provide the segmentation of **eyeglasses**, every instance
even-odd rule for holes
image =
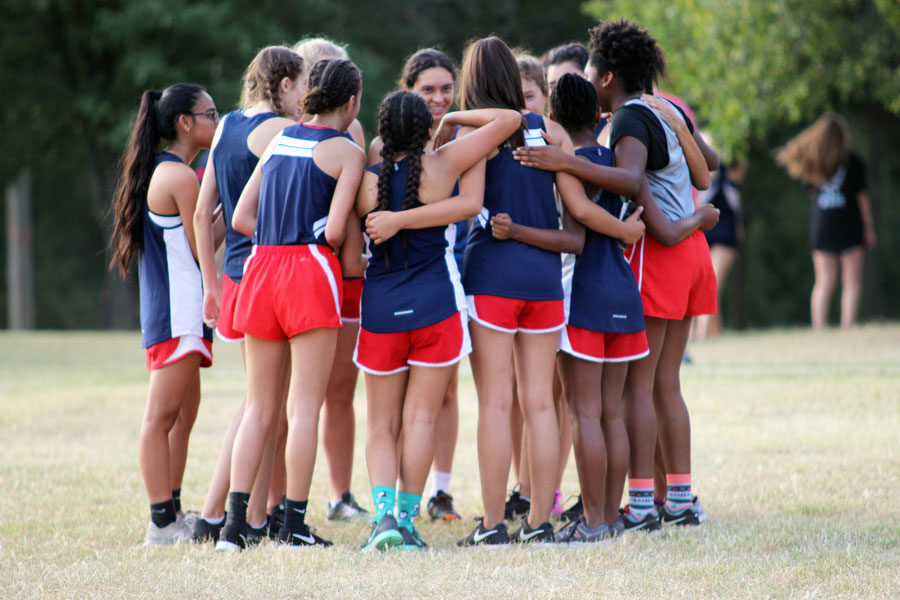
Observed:
[[[190,112],[185,114],[192,116],[205,116],[209,118],[215,122],[218,122],[219,118],[219,113],[215,108],[211,108],[207,110],[202,112]]]

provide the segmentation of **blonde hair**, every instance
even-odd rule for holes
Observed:
[[[303,73],[303,79],[307,81],[314,65],[321,60],[328,59],[349,60],[349,56],[344,45],[340,45],[323,37],[310,37],[302,39],[294,45],[293,50],[302,57],[304,62]]]
[[[850,135],[848,125],[843,117],[833,112],[826,112],[813,123],[776,151],[776,160],[783,165],[791,176],[813,186],[820,186],[833,177],[839,168],[847,163],[850,144]]]
[[[545,97],[549,97],[549,92],[546,75],[543,67],[540,61],[535,57],[529,54],[521,52],[515,52],[516,61],[519,69],[520,75],[522,79],[534,82],[539,88]]]

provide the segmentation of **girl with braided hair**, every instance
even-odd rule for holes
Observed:
[[[513,540],[524,543],[553,542],[553,528],[548,521],[553,502],[558,456],[558,422],[554,407],[552,386],[556,352],[564,317],[560,252],[578,252],[568,236],[560,236],[554,184],[572,216],[586,225],[606,231],[629,243],[640,238],[644,227],[637,219],[624,224],[588,199],[580,182],[566,173],[555,174],[525,167],[512,158],[512,147],[544,143],[545,132],[571,146],[562,128],[539,115],[525,112],[521,128],[487,155],[483,211],[473,223],[466,250],[463,279],[472,326],[473,350],[471,362],[479,400],[478,447],[485,516],[468,537],[459,542],[460,546],[508,544],[509,538],[504,520],[504,497],[511,456],[510,409],[512,403],[513,355],[515,351],[517,393],[525,418],[533,491],[529,514]],[[499,107],[525,111],[520,75],[514,56],[503,41],[494,37],[475,41],[466,51],[460,82],[461,109]],[[502,213],[540,235],[529,240],[495,239],[490,219]]]
[[[242,192],[232,220],[236,230],[253,237],[253,249],[246,263],[235,312],[234,327],[244,332],[248,388],[246,408],[234,442],[227,519],[216,548],[234,551],[247,545],[247,501],[262,458],[266,437],[281,411],[282,383],[279,374],[286,354],[290,359],[291,375],[287,403],[288,430],[285,457],[287,472],[284,526],[279,531],[279,540],[291,547],[327,545],[331,543],[311,533],[305,519],[310,484],[316,455],[318,419],[332,364],[340,322],[341,270],[336,253],[344,243],[347,221],[365,164],[365,153],[344,133],[359,111],[361,87],[360,71],[349,60],[321,61],[313,67],[303,105],[304,113],[315,115],[308,123],[287,127],[269,143]]]
[[[365,372],[368,403],[367,461],[376,511],[375,520],[364,550],[400,545],[412,550],[426,546],[414,525],[433,454],[436,420],[456,364],[470,351],[464,299],[453,251],[456,222],[476,215],[481,207],[483,187],[479,165],[485,154],[520,127],[521,115],[513,110],[490,109],[446,114],[432,137],[432,115],[424,99],[414,92],[398,91],[387,96],[379,108],[378,119],[382,163],[370,166],[363,178],[356,204],[357,214],[366,217],[369,258],[362,298],[362,321],[355,357],[356,364]],[[444,144],[458,126],[473,128],[470,133]],[[425,151],[432,138],[434,150]],[[454,187],[461,176],[458,196]]]
[[[716,286],[708,247],[702,233],[696,230],[683,240],[668,247],[652,231],[626,253],[641,290],[650,355],[630,364],[625,389],[630,446],[629,503],[623,514],[625,529],[659,529],[661,520],[653,502],[653,463],[658,433],[667,473],[667,498],[661,514],[663,521],[683,525],[697,525],[705,517],[691,491],[690,420],[680,389],[680,370],[693,316],[716,312]],[[641,99],[641,92],[651,88],[665,72],[665,56],[651,35],[634,24],[624,20],[603,23],[590,30],[592,52],[587,69],[588,78],[594,85],[603,111],[613,113],[610,143],[616,166],[593,165],[583,161],[557,161],[535,155],[527,150],[518,153],[522,163],[562,169],[629,199],[636,196],[646,177],[653,198],[668,220],[676,223],[696,214],[691,191],[691,175],[684,159],[689,153],[700,157],[688,161],[701,164],[704,160],[693,140],[691,123],[678,108],[678,117],[671,122]],[[709,186],[709,173],[700,173],[706,177],[697,187]]]
[[[195,256],[194,215],[199,181],[189,165],[200,150],[211,145],[218,116],[213,100],[200,85],[180,83],[161,91],[145,90],[121,165],[121,171],[113,202],[114,228],[111,242],[114,252],[110,268],[118,267],[123,278],[134,263],[138,262],[142,335],[150,378],[146,408],[140,436],[140,465],[150,505],[150,519],[145,538],[146,545],[165,545],[188,540],[191,532],[176,502],[185,468],[188,438],[200,404],[200,368],[212,365],[211,331],[203,325],[201,310],[203,289]],[[214,226],[210,215],[210,228],[217,230],[220,242],[223,230],[220,218]]]
[[[233,229],[232,219],[239,196],[268,143],[298,115],[305,86],[301,80],[303,60],[287,47],[271,46],[260,50],[245,72],[240,108],[227,114],[219,124],[204,174],[194,218],[199,260],[204,282],[204,320],[223,341],[243,343],[243,333],[235,329],[233,319],[244,263],[251,250],[251,238]],[[216,541],[224,523],[233,441],[244,411],[243,403],[226,434],[200,518],[194,523],[192,538],[196,541]],[[268,434],[266,455],[255,486],[262,492],[252,495],[254,499],[248,510],[250,540],[257,541],[267,534],[266,497],[274,452],[274,435]],[[221,285],[218,277],[210,223],[218,202],[221,206],[226,228],[224,265]]]

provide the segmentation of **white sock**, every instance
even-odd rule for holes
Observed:
[[[450,490],[450,484],[452,473],[447,472],[432,471],[432,479],[433,485],[432,496],[436,496],[439,490],[449,494]]]
[[[215,518],[210,518],[204,517],[204,519],[208,524],[213,525],[218,525],[223,523],[225,519],[225,515],[221,515],[223,516]]]

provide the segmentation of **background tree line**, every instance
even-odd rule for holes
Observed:
[[[0,7],[0,87],[3,91],[0,144],[0,181],[4,189],[27,169],[32,175],[36,305],[36,325],[41,328],[137,327],[137,307],[134,282],[123,284],[107,271],[108,210],[118,160],[142,91],[185,80],[205,84],[223,113],[237,105],[242,72],[258,48],[272,43],[293,43],[306,35],[321,34],[348,45],[348,50],[365,75],[361,117],[368,137],[374,136],[374,114],[381,97],[395,86],[404,57],[419,47],[438,46],[458,60],[466,40],[493,33],[539,54],[562,41],[587,41],[586,30],[600,18],[629,17],[648,27],[668,54],[670,74],[663,87],[686,98],[726,156],[747,155],[750,165],[743,191],[747,238],[740,264],[732,280],[726,317],[733,326],[761,326],[807,322],[812,271],[807,250],[807,197],[773,162],[770,152],[827,107],[846,114],[854,128],[855,148],[867,159],[880,246],[869,254],[863,317],[900,317],[900,208],[892,199],[900,190],[900,143],[900,7],[892,0],[824,0],[813,11],[803,0],[643,0],[546,1],[516,0],[437,2],[433,0],[390,0],[374,3],[355,0],[142,0],[6,0]],[[6,280],[0,288],[0,326],[6,326],[8,291]],[[7,227],[4,215],[0,260],[5,263]]]

